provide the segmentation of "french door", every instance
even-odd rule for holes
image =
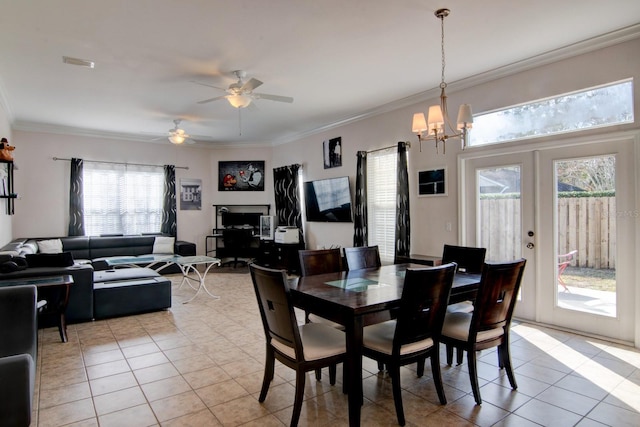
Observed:
[[[462,243],[487,247],[487,259],[498,261],[523,257],[527,259],[524,279],[515,315],[520,318],[630,342],[635,341],[635,221],[635,182],[633,138],[620,137],[613,140],[586,143],[573,142],[562,147],[540,145],[528,151],[483,153],[482,157],[463,154],[460,159],[462,177],[461,208],[462,215]]]

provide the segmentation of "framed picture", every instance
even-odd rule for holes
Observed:
[[[323,151],[324,167],[325,169],[330,168],[342,166],[342,152],[341,137],[331,139],[323,141]]]
[[[219,191],[264,191],[264,179],[265,161],[219,161]]]
[[[447,196],[447,172],[445,167],[421,171],[418,172],[418,197],[441,196]]]
[[[202,181],[199,179],[186,179],[182,178],[180,181],[180,210],[201,210]]]

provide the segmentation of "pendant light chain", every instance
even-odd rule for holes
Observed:
[[[441,60],[442,66],[441,83],[440,87],[443,88],[447,86],[445,80],[445,55],[444,34],[444,15],[440,16],[441,22]]]

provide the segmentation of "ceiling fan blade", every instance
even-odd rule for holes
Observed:
[[[222,95],[213,98],[207,99],[197,102],[199,104],[203,104],[207,103],[221,99],[226,98],[227,95]]]
[[[241,88],[241,91],[251,91],[263,84],[263,82],[254,78],[251,78],[250,80],[245,83],[244,84]]]
[[[291,97],[275,95],[268,94],[254,93],[253,96],[258,99],[265,99],[280,102],[292,103],[293,102],[293,98]]]
[[[189,81],[191,82],[200,85],[217,89],[224,91],[228,90],[227,89],[218,87],[216,86],[205,83],[200,82],[193,80]]]

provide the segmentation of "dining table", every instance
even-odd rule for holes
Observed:
[[[386,265],[380,267],[290,278],[289,285],[294,305],[299,308],[344,325],[346,336],[346,375],[350,426],[359,426],[363,401],[362,373],[363,327],[382,322],[394,318],[394,310],[399,309],[406,270],[410,268],[426,268],[420,264],[405,263]],[[454,277],[449,304],[475,299],[481,275],[457,272]]]

